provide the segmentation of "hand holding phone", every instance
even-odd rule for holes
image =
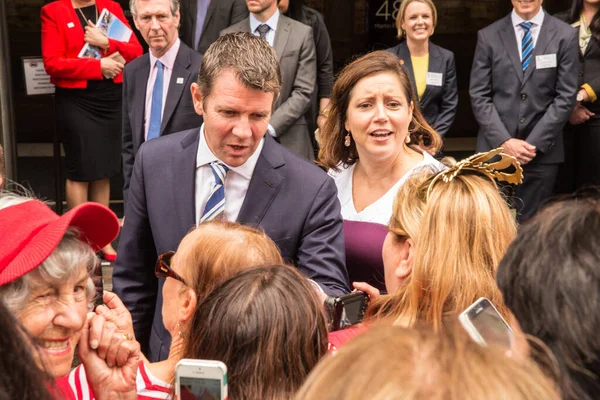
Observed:
[[[208,360],[182,359],[176,364],[176,376],[175,389],[176,399],[181,400],[227,400],[227,368],[225,364],[219,361]]]

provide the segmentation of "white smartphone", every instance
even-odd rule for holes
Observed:
[[[513,340],[513,331],[494,306],[488,299],[482,297],[460,314],[459,319],[461,323],[466,330],[475,341],[483,345],[494,343],[510,348]]]
[[[210,360],[182,359],[176,364],[176,374],[175,389],[176,399],[183,400],[227,400],[227,367],[223,362]]]

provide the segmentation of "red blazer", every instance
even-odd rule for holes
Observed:
[[[72,5],[71,0],[58,0],[44,6],[41,10],[42,52],[45,70],[50,75],[52,83],[61,88],[87,88],[87,80],[98,80],[103,79],[100,60],[89,58],[78,58],[77,56],[84,45],[84,33],[75,10]],[[128,43],[109,39],[109,49],[106,56],[118,51],[128,63],[142,54],[142,48],[133,32]],[[110,0],[96,0],[99,15],[106,8],[128,26],[126,18],[119,4]],[[122,83],[122,73],[113,78],[115,83]]]

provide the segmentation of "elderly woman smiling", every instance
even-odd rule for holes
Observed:
[[[81,337],[80,354],[82,362],[90,364],[88,377],[90,384],[98,388],[97,398],[119,398],[120,394],[110,391],[125,382],[124,388],[133,390],[140,346],[127,335],[117,332],[116,325],[106,321],[100,316],[94,316],[89,323],[87,314],[94,292],[94,286],[89,274],[97,262],[95,252],[113,240],[119,231],[118,219],[110,210],[103,206],[91,203],[80,205],[60,217],[40,201],[9,194],[0,194],[0,291],[0,298],[17,318],[32,339],[32,353],[37,360],[39,366],[55,379],[69,374],[73,360],[75,348]],[[95,351],[91,351],[89,343],[93,343]]]

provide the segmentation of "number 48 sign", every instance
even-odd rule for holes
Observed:
[[[401,0],[383,0],[380,5],[375,14],[376,17],[382,17],[387,23],[390,19],[393,23],[396,20],[401,2]]]

